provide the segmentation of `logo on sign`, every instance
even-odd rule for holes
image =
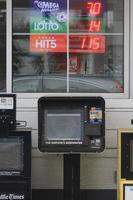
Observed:
[[[44,2],[37,0],[35,0],[34,3],[35,6],[37,6],[38,10],[39,8],[42,13],[45,12],[59,11],[60,7],[59,9],[59,3],[50,2],[46,1],[42,1]]]
[[[8,194],[1,194],[0,196],[0,200],[23,200],[24,199],[24,195],[19,195],[10,193]]]
[[[50,21],[48,22],[44,20],[45,21],[35,22],[34,25],[34,31],[44,31],[42,30],[49,31],[55,31],[59,29],[59,27],[58,23]]]
[[[45,37],[41,36],[43,37],[38,37],[38,39],[36,39],[36,45],[35,43],[36,48],[42,48],[46,49],[53,48],[51,49],[56,48],[56,42],[55,38],[50,36],[48,38],[47,36]]]
[[[33,33],[54,33],[52,32],[57,33],[66,33],[67,29],[66,16],[65,12],[64,14],[59,12],[57,16],[52,16],[48,18],[46,17],[30,17],[30,32]]]
[[[39,35],[31,35],[30,38],[30,52],[66,52],[67,48],[67,36],[65,35],[53,35],[41,34]]]

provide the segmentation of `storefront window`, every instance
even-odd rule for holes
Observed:
[[[0,1],[0,92],[5,92],[6,90],[6,2],[2,1]]]
[[[13,0],[13,92],[45,92],[96,93],[124,93],[124,25],[124,2],[120,0],[46,0],[22,0],[24,1]]]

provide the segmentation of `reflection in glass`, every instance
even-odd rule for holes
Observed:
[[[123,92],[123,64],[121,59],[123,58],[123,51],[122,46],[123,40],[123,36],[106,36],[106,51],[103,55],[103,53],[94,53],[96,54],[88,53],[70,53],[70,59],[77,59],[77,68],[78,70],[73,73],[70,70],[70,74],[73,74],[70,78],[70,92],[86,92],[95,93],[93,92],[99,93],[97,92],[104,93],[119,93]],[[81,52],[81,48],[77,51]]]
[[[54,91],[62,92],[66,92],[67,85],[66,72],[67,68],[66,61],[66,54],[60,53],[29,53],[28,51],[29,47],[29,43],[28,36],[15,36],[13,42],[13,73],[14,77],[13,84],[13,88],[14,92],[43,92],[41,91],[48,92],[56,92]]]

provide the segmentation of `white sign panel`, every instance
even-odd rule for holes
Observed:
[[[125,186],[125,198],[123,199],[128,200],[133,200],[133,185],[131,186],[130,184],[129,186]]]
[[[13,98],[11,97],[0,97],[0,109],[13,109]]]

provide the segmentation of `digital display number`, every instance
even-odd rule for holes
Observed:
[[[88,23],[88,31],[91,32],[101,32],[102,28],[102,21],[100,20],[90,20]]]
[[[105,53],[105,36],[97,35],[82,35],[74,36],[76,35],[71,35],[69,39],[70,44],[69,45],[69,51],[72,53],[78,53],[76,52],[83,53]]]
[[[102,12],[102,3],[100,2],[88,2],[87,5],[87,9],[90,16],[97,16],[101,14]]]

